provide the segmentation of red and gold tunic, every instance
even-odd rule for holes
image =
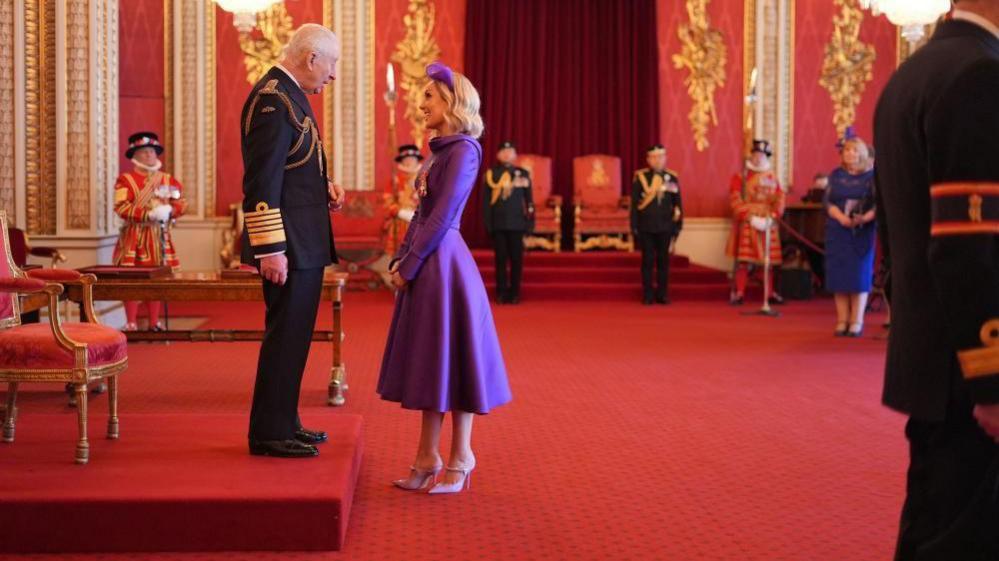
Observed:
[[[178,197],[182,192],[182,185],[169,174],[158,172],[149,174],[134,171],[119,175],[115,185],[115,211],[124,221],[114,253],[114,264],[120,266],[155,266],[166,264],[174,268],[179,267],[169,229],[163,230],[160,224],[147,216],[150,210],[162,203],[170,204],[173,211],[170,218],[180,217],[186,206],[184,199]],[[162,254],[165,248],[165,260]]]
[[[734,174],[730,183],[730,203],[733,213],[733,221],[731,234],[726,253],[740,262],[763,264],[764,260],[765,232],[754,229],[749,220],[754,216],[774,218],[770,234],[770,263],[776,265],[782,262],[781,246],[779,234],[779,227],[776,220],[783,215],[786,199],[786,195],[773,171],[759,172],[747,169],[744,185],[741,174]]]

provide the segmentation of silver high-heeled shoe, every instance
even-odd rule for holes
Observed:
[[[463,477],[454,483],[438,483],[430,489],[429,494],[448,494],[457,493],[465,489],[470,489],[471,473],[475,468],[474,465],[468,468],[462,468],[446,467],[447,472],[461,473]]]
[[[440,464],[429,470],[421,470],[415,466],[411,466],[411,472],[408,478],[393,481],[393,485],[404,490],[414,491],[428,488],[431,484],[436,483],[437,477],[443,468]]]

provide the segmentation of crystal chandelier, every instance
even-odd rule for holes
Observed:
[[[240,33],[249,33],[256,25],[256,14],[266,9],[281,0],[215,0],[221,9],[233,13],[233,23]]]
[[[857,0],[863,9],[870,9],[874,17],[884,13],[890,22],[901,28],[901,35],[913,45],[922,39],[925,33],[925,26],[934,23],[939,17],[948,12],[951,6],[950,0]]]

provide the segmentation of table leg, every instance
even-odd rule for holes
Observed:
[[[331,406],[341,406],[345,404],[345,397],[344,393],[348,388],[346,381],[346,371],[342,359],[342,346],[345,337],[342,326],[342,288],[337,287],[336,294],[332,304],[333,322],[333,335],[331,339],[332,349],[332,364],[329,383],[327,404]]]

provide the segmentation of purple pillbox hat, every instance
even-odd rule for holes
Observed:
[[[441,62],[435,61],[426,67],[427,76],[433,80],[445,84],[453,93],[454,89],[454,82],[453,71],[447,66]]]

